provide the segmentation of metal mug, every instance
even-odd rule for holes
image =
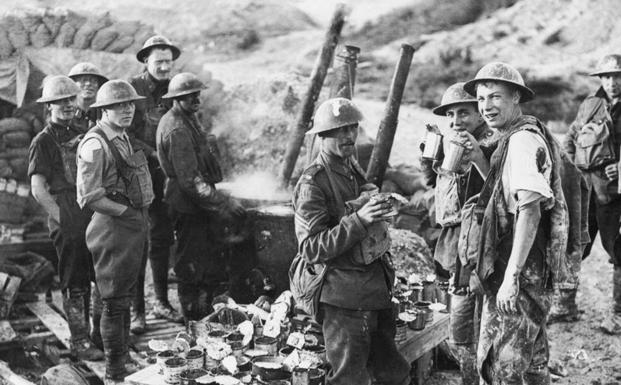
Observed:
[[[425,137],[425,144],[422,156],[425,159],[435,160],[439,159],[442,150],[442,146],[443,136],[440,134],[430,131],[428,131]]]
[[[453,172],[459,172],[461,169],[463,157],[466,149],[465,145],[459,142],[451,140],[449,141],[443,163],[442,162],[441,168],[446,171]]]

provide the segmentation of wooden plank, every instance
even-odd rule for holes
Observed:
[[[434,311],[433,321],[425,326],[425,329],[418,331],[408,329],[406,339],[401,343],[396,346],[408,362],[413,362],[432,349],[449,337],[449,317],[448,313],[443,313]]]
[[[34,316],[30,317],[25,317],[18,319],[10,320],[10,323],[14,330],[19,331],[28,330],[28,331],[32,329],[34,327],[41,324],[41,322],[38,317]]]
[[[101,379],[103,380],[105,376],[105,361],[82,361],[91,371]]]
[[[65,347],[70,348],[70,343],[71,337],[69,328],[67,322],[62,316],[52,309],[50,308],[48,304],[42,302],[26,303],[26,305],[30,311],[32,311],[41,321],[59,340]]]
[[[16,385],[35,385],[35,384],[23,378],[11,371],[11,370],[7,363],[3,361],[0,361],[0,377],[7,382],[5,383]]]
[[[43,342],[52,338],[56,338],[54,334],[50,331],[44,331],[46,332],[33,333],[21,338],[21,344],[25,347],[29,347],[39,345]]]
[[[125,382],[134,385],[166,385],[163,375],[159,374],[159,365],[153,364],[125,378]]]

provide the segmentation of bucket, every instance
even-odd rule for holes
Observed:
[[[204,359],[205,355],[202,350],[194,349],[190,349],[186,355],[186,359],[189,370],[196,369],[204,369]]]
[[[415,314],[416,314],[416,318],[412,321],[408,322],[408,327],[411,329],[416,331],[423,330],[425,326],[426,322],[425,318],[424,313],[416,311]]]
[[[163,374],[164,370],[164,362],[169,359],[175,357],[174,351],[170,350],[166,350],[161,352],[157,353],[156,358],[156,363],[159,367],[159,371],[158,369],[159,374]]]
[[[180,357],[174,357],[167,359],[164,363],[164,379],[165,383],[170,384],[179,384],[180,380],[179,375],[187,369],[187,361]]]
[[[275,357],[278,353],[278,341],[276,338],[265,336],[261,336],[254,339],[254,345],[255,349],[260,350],[266,351],[270,355]]]

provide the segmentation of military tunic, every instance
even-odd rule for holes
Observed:
[[[299,253],[309,263],[325,262],[327,270],[320,296],[319,318],[323,320],[323,332],[326,342],[327,358],[332,367],[325,384],[370,384],[370,370],[378,382],[389,384],[409,384],[409,365],[396,349],[394,341],[395,330],[394,315],[391,308],[391,289],[394,276],[391,268],[382,257],[367,265],[356,263],[356,253],[360,252],[360,244],[368,235],[367,230],[358,217],[357,212],[349,212],[343,206],[359,197],[362,184],[366,183],[361,169],[353,162],[326,153],[322,151],[315,162],[305,170],[294,190],[295,226]],[[331,172],[334,187],[338,192],[333,191],[327,172]]]

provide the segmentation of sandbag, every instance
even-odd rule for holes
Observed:
[[[67,47],[71,46],[73,43],[74,37],[77,31],[77,29],[69,23],[64,23],[61,27],[58,34],[55,39],[55,45],[60,48]]]
[[[1,136],[1,142],[8,148],[21,148],[29,146],[31,140],[31,136],[29,132],[23,131],[14,131],[12,132],[8,132]]]
[[[32,46],[36,48],[42,48],[47,46],[51,44],[53,40],[48,29],[45,24],[41,23],[37,28],[30,36]]]
[[[78,29],[74,37],[73,47],[80,49],[88,49],[90,46],[93,38],[98,31],[109,26],[113,22],[111,22],[109,13],[105,13],[104,15],[96,17],[91,18]]]
[[[47,8],[41,20],[48,30],[50,34],[51,39],[54,40],[60,31],[60,27],[61,28],[65,21],[66,12],[59,8],[51,9]]]
[[[115,24],[115,28],[118,33],[118,38],[110,43],[106,48],[106,51],[116,53],[121,53],[133,44],[135,40],[135,35],[141,27],[141,23],[136,21],[123,21]]]
[[[0,159],[0,178],[6,178],[11,176],[13,171],[12,170],[8,161],[4,159]]]
[[[19,49],[28,46],[30,42],[29,39],[28,31],[27,31],[19,18],[13,15],[8,15],[1,22],[7,29],[9,39],[12,45],[15,49]]]
[[[10,161],[12,159],[23,158],[28,159],[29,154],[29,150],[26,146],[25,148],[18,148],[6,149],[0,152],[0,159],[5,159]]]
[[[24,132],[31,133],[31,127],[26,120],[19,118],[12,117],[10,118],[0,119],[0,137],[7,133],[14,132]]]
[[[152,26],[145,25],[141,25],[134,36],[134,40],[133,44],[128,47],[123,51],[124,53],[135,54],[141,49],[144,43],[147,39],[155,34]]]
[[[98,51],[102,51],[106,49],[112,42],[118,38],[119,34],[115,28],[115,26],[110,26],[97,31],[95,34],[90,45],[91,49]]]
[[[9,58],[12,54],[14,50],[14,49],[9,38],[7,30],[1,25],[0,26],[0,60]]]
[[[8,161],[13,171],[12,177],[20,181],[25,181],[29,178],[27,177],[28,171],[28,158],[15,158]]]

